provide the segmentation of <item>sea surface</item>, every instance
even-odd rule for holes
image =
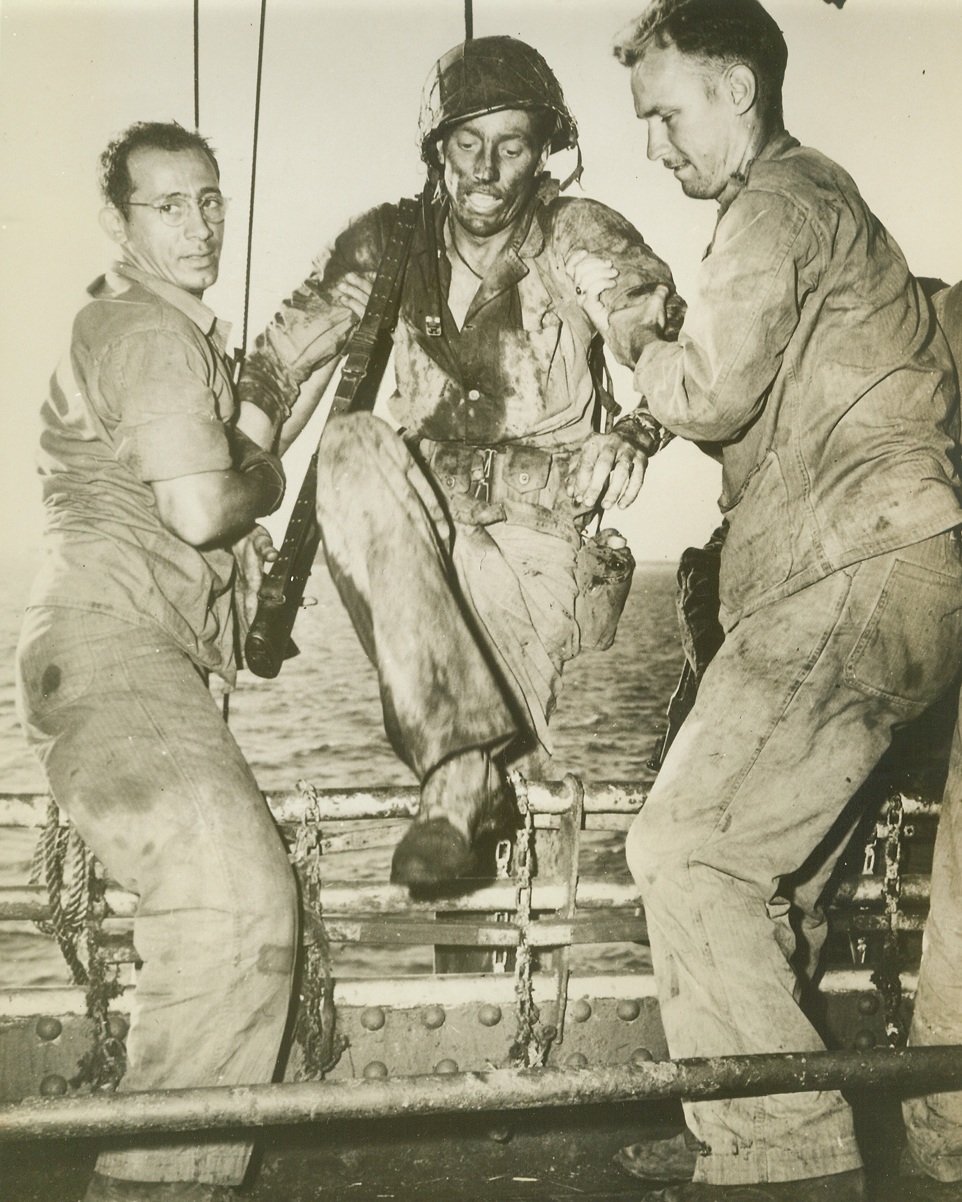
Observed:
[[[323,564],[318,564],[306,591],[317,603],[300,614],[294,635],[302,654],[286,663],[278,679],[266,682],[244,672],[230,701],[230,725],[265,792],[293,788],[300,779],[321,788],[414,784],[410,771],[398,761],[384,736],[375,675],[360,647]],[[665,708],[681,667],[674,606],[674,567],[668,564],[639,565],[614,646],[606,652],[587,652],[566,667],[564,688],[552,725],[555,744],[552,779],[570,772],[589,780],[632,780],[642,773],[665,728]],[[0,792],[45,791],[42,773],[23,739],[15,712],[13,661],[24,601],[38,560],[27,556],[5,556],[0,565]],[[26,923],[0,926],[0,989],[68,983],[68,975],[55,943]],[[337,950],[334,972],[346,976],[430,970],[426,953],[401,949],[370,950],[347,947]],[[37,832],[0,827],[0,886],[25,882]],[[628,881],[622,851],[623,835],[587,835],[582,867],[618,881]],[[358,881],[387,881],[390,848],[344,855],[332,873]],[[635,953],[629,947],[578,951],[573,967],[598,970],[620,966]]]

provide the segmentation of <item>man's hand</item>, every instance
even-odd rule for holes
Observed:
[[[232,549],[237,566],[235,593],[237,598],[240,617],[246,631],[256,615],[258,596],[264,576],[265,565],[278,559],[278,550],[274,547],[270,533],[263,526],[255,525],[251,531],[235,543]]]
[[[613,430],[606,434],[593,433],[569,465],[567,493],[578,504],[592,509],[602,494],[602,507],[606,509],[616,506],[626,508],[637,497],[643,482],[648,460],[646,455]]]
[[[613,286],[619,272],[610,261],[581,249],[571,253],[565,261],[565,269],[573,282],[579,304],[620,363],[633,369],[645,347],[650,343],[662,339],[667,319],[666,303],[669,293],[668,285],[657,285],[646,295],[634,296],[625,308],[611,314],[601,298],[602,294]]]
[[[373,273],[363,274],[355,272],[348,272],[336,282],[334,291],[340,303],[349,309],[361,320],[364,316],[373,288],[374,277]]]
[[[604,336],[609,332],[609,311],[600,299],[601,293],[611,288],[619,274],[612,262],[580,248],[572,252],[565,261],[565,269],[574,284],[579,303],[598,332]]]

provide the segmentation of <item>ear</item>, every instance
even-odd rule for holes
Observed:
[[[438,138],[435,145],[437,159],[443,169],[445,164],[444,141],[442,138]]]
[[[114,206],[107,206],[99,213],[99,222],[102,229],[111,240],[121,246],[125,245],[128,240],[127,225],[123,216]]]
[[[750,111],[757,101],[758,90],[755,74],[747,64],[736,63],[728,70],[728,88],[736,113],[741,115]]]
[[[535,172],[538,175],[542,174],[546,166],[546,164],[551,152],[550,141],[543,146]]]

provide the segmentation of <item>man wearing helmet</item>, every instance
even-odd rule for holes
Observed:
[[[648,457],[660,445],[661,428],[642,410],[623,418],[607,433],[592,432],[597,394],[597,331],[585,316],[566,268],[586,253],[603,254],[619,266],[618,284],[604,295],[608,322],[629,344],[668,291],[668,334],[678,329],[683,311],[668,270],[624,217],[591,200],[560,197],[560,186],[543,171],[550,152],[577,146],[577,130],[556,79],[537,51],[510,37],[466,41],[441,58],[428,77],[422,109],[421,145],[429,176],[405,269],[395,341],[396,386],[390,407],[404,437],[379,418],[357,413],[327,422],[318,465],[318,513],[329,569],[379,677],[386,731],[396,751],[421,780],[421,815],[396,849],[391,878],[416,888],[468,872],[478,836],[498,825],[506,798],[505,765],[549,747],[547,725],[560,685],[562,665],[579,651],[575,570],[581,528],[597,504],[626,506],[638,494]],[[312,374],[329,375],[370,295],[371,281],[396,223],[399,206],[384,203],[351,223],[258,340],[238,384],[243,407],[261,409],[262,443],[285,448],[305,423],[318,389],[297,390]]]

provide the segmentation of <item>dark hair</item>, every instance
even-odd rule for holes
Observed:
[[[176,122],[137,122],[129,127],[109,144],[100,157],[100,187],[106,203],[118,209],[125,217],[129,217],[129,202],[133,187],[129,172],[129,157],[134,151],[146,148],[166,150],[172,152],[197,149],[207,155],[219,179],[219,168],[213,151],[207,139],[198,132],[187,129]]]
[[[663,49],[673,43],[682,54],[698,59],[728,64],[743,63],[752,70],[758,86],[760,111],[769,121],[782,121],[782,90],[788,54],[787,46],[778,25],[758,0],[655,0],[650,9],[619,34],[614,45],[614,55],[627,67],[635,66],[651,42]]]

